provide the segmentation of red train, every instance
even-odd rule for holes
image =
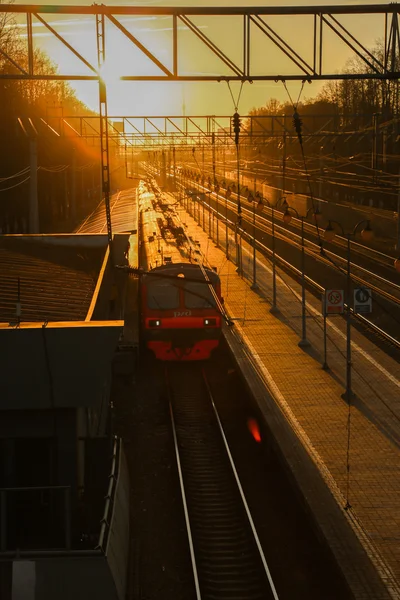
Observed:
[[[221,334],[222,313],[222,304],[220,280],[214,269],[202,265],[203,258],[197,244],[187,238],[184,228],[174,207],[175,199],[168,194],[161,193],[154,182],[146,184],[141,183],[138,191],[139,211],[141,223],[141,265],[147,272],[141,276],[141,325],[142,337],[147,348],[153,352],[157,359],[172,361],[208,359],[214,349],[218,347]]]

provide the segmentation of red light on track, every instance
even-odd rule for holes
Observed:
[[[261,443],[261,436],[258,424],[256,420],[252,418],[248,418],[247,424],[248,428],[254,439],[257,443]]]

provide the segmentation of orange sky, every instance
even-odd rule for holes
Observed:
[[[149,66],[148,60],[111,23],[107,28],[107,62],[106,77],[108,84],[109,114],[141,115],[196,114],[230,114],[234,112],[234,105],[226,83],[119,82],[117,76],[137,73],[158,74],[158,69]],[[170,17],[127,17],[118,18],[159,60],[171,67],[171,29],[172,21]],[[62,36],[96,67],[95,19],[91,16],[68,16],[46,15],[45,17]],[[242,45],[242,20],[238,17],[193,17],[192,19],[210,39],[214,41],[240,65]],[[187,72],[220,74],[226,68],[181,24],[178,34],[179,52],[179,68]],[[311,63],[312,47],[312,17],[289,16],[268,18],[268,23],[300,52],[305,52]],[[45,50],[58,65],[61,73],[87,74],[88,70],[37,21],[34,25],[35,45]],[[252,49],[252,65],[258,74],[272,72],[283,75],[293,70],[287,59],[263,36],[255,32]],[[256,82],[244,84],[238,111],[245,115],[252,107],[265,105],[272,96],[286,102],[287,95],[281,82]],[[368,47],[372,47],[383,30],[383,16],[340,17],[340,21]],[[339,72],[352,53],[327,30],[324,39],[324,65],[333,72]],[[223,0],[209,2],[201,1],[150,2],[135,2],[139,6],[265,6],[265,2],[260,0],[243,1]],[[93,82],[72,82],[79,98],[92,108],[97,109],[98,95],[97,84]],[[303,97],[311,97],[317,94],[323,84],[316,82],[305,86]],[[329,1],[314,3],[272,1],[269,5],[316,5],[333,4]],[[288,85],[291,94],[296,98],[301,85],[299,81]],[[231,83],[236,98],[240,88],[240,83]],[[92,3],[70,2],[58,2],[67,5]],[[120,6],[132,3],[106,2]]]

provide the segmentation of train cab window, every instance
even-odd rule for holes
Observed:
[[[186,309],[187,308],[193,309],[198,308],[207,308],[211,306],[215,307],[215,300],[210,288],[207,284],[200,282],[199,283],[193,282],[185,282],[185,296],[184,301]]]
[[[179,288],[171,285],[169,280],[155,280],[148,284],[147,291],[147,300],[148,308],[153,309],[171,310],[179,307]]]

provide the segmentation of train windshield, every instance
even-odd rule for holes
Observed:
[[[179,288],[172,285],[167,279],[157,279],[150,282],[147,287],[147,300],[148,308],[153,309],[169,310],[179,308]]]
[[[184,299],[185,307],[190,309],[215,307],[216,303],[213,295],[209,285],[204,282],[185,282],[185,297]]]

